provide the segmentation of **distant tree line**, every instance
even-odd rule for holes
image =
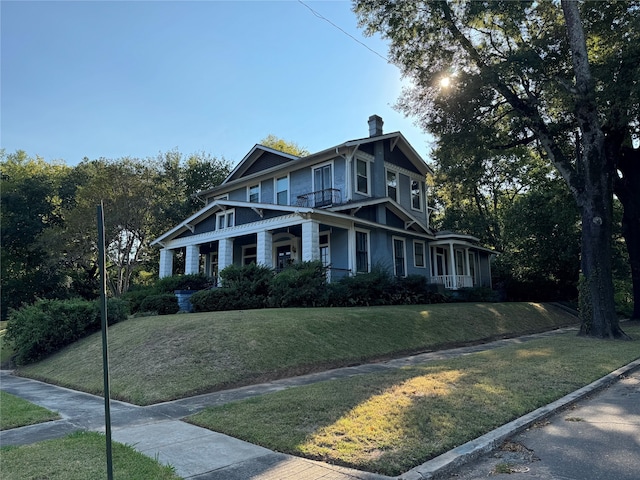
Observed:
[[[173,149],[154,158],[86,159],[72,167],[60,162],[47,162],[41,158],[28,156],[24,150],[9,154],[0,151],[1,185],[0,211],[1,217],[1,297],[2,319],[6,318],[8,309],[32,303],[37,299],[65,299],[70,298],[95,299],[98,294],[97,238],[96,207],[100,202],[104,203],[109,285],[110,293],[116,297],[127,291],[132,284],[143,284],[156,280],[158,273],[158,251],[148,246],[153,239],[204,205],[193,195],[198,191],[218,185],[230,173],[231,163],[204,153],[196,153],[186,156]]]

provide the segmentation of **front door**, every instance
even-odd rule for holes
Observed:
[[[276,271],[280,272],[281,271],[291,264],[292,260],[291,259],[291,245],[283,245],[276,248],[277,261],[276,266]]]

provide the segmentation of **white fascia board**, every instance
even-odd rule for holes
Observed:
[[[436,240],[430,243],[430,246],[448,246],[452,244],[456,246],[465,247],[476,250],[483,251],[490,254],[496,255],[499,253],[494,250],[477,245],[468,240],[468,238],[476,238],[467,235],[459,234],[461,235],[452,234],[447,237],[447,239],[441,239],[440,237],[436,237]]]
[[[256,150],[261,150],[268,153],[272,153],[289,159],[290,160],[296,160],[302,158],[295,155],[290,154],[273,149],[260,144],[256,144],[245,156],[225,179],[221,185],[226,184],[229,180],[231,178],[248,163],[254,161],[251,159]]]
[[[261,203],[224,200],[216,200],[191,216],[153,241],[150,245],[160,244],[164,244],[166,240],[176,236],[188,229],[190,224],[198,223],[211,215],[216,211],[232,207],[243,208],[241,207],[269,210],[274,210],[295,213],[307,214],[311,213],[313,209],[304,207],[290,206]],[[185,238],[194,238],[192,236]]]

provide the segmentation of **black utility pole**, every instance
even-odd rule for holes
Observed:
[[[97,205],[98,243],[98,250],[100,273],[100,286],[101,294],[100,298],[103,357],[104,396],[105,408],[106,453],[107,456],[107,476],[108,480],[113,480],[112,450],[111,435],[110,400],[108,359],[107,318],[106,266],[104,222],[103,204]]]

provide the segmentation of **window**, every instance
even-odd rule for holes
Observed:
[[[424,268],[425,266],[425,243],[421,241],[414,241],[414,263],[415,267],[419,267]]]
[[[314,169],[314,203],[313,207],[320,207],[330,205],[333,203],[332,182],[332,168],[331,164],[328,164]]]
[[[356,159],[356,192],[365,195],[369,195],[369,163],[365,161],[360,159]]]
[[[254,203],[259,203],[260,201],[260,186],[258,185],[253,185],[248,188],[248,196],[249,202]]]
[[[360,231],[356,231],[356,273],[369,273],[369,243],[368,232]]]
[[[387,170],[387,196],[396,201],[398,201],[398,193],[397,176],[398,176],[396,172]]]
[[[288,177],[281,177],[276,180],[277,202],[278,205],[289,205],[289,196],[288,192],[289,186],[289,181]]]
[[[234,219],[235,210],[231,209],[216,214],[217,219],[216,224],[218,229],[222,229],[232,227],[235,225],[235,217]]]
[[[468,254],[470,275],[472,279],[473,285],[477,285],[478,282],[476,274],[477,269],[476,268],[476,257],[474,252],[469,252]]]
[[[394,271],[396,276],[401,277],[406,276],[405,251],[405,243],[404,239],[394,238],[393,240],[394,262]]]
[[[411,180],[411,205],[412,209],[422,211],[422,190],[421,186],[422,182],[414,180]]]
[[[243,246],[242,263],[244,265],[248,265],[252,263],[257,263],[257,246]]]
[[[461,250],[456,250],[455,252],[456,270],[456,274],[459,275],[463,275],[465,274],[464,269],[465,269],[464,260],[464,252]]]

